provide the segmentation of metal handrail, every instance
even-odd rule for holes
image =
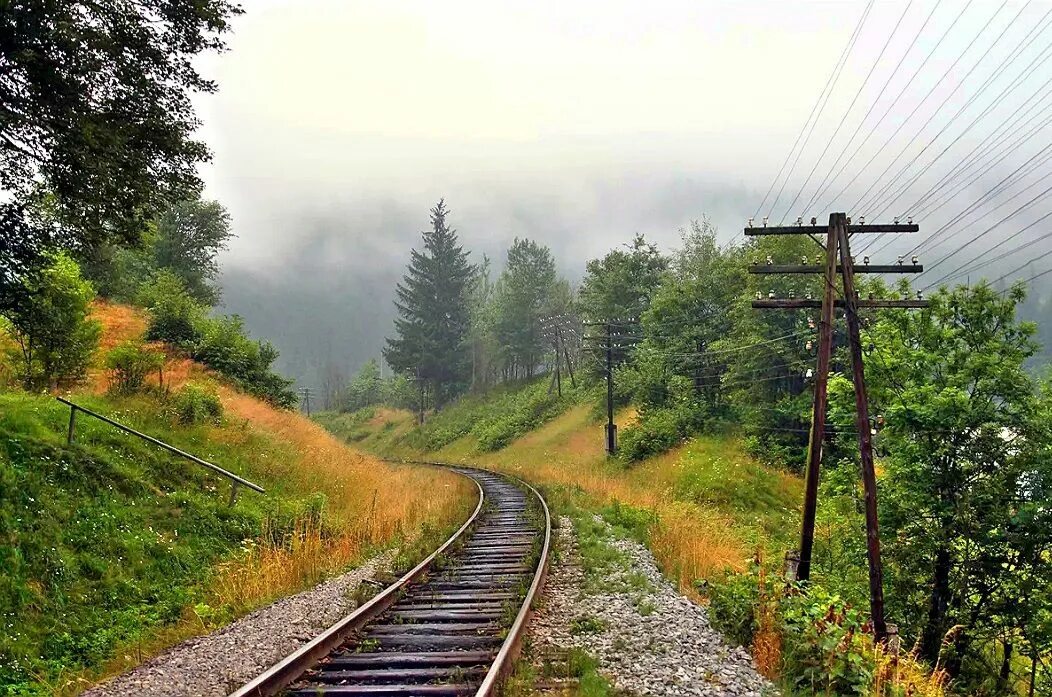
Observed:
[[[260,493],[265,493],[264,489],[258,485],[220,467],[168,444],[158,439],[133,429],[110,418],[86,408],[62,397],[56,397],[57,400],[71,408],[67,439],[67,444],[72,444],[74,439],[75,417],[78,411],[82,412],[135,436],[154,444],[169,452],[187,459],[207,468],[231,480],[232,485],[230,505],[236,501],[238,486],[244,486]]]

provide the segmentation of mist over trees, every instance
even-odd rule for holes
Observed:
[[[6,194],[0,206],[0,308],[11,308],[26,292],[25,278],[47,264],[47,254],[61,248],[83,252],[107,243],[134,247],[167,204],[193,198],[202,188],[196,165],[210,158],[206,146],[192,136],[199,124],[190,100],[191,93],[211,93],[217,86],[197,72],[194,57],[224,49],[222,37],[241,8],[225,0],[149,5],[104,0],[92,3],[31,3],[18,11],[0,10],[0,171],[0,188]]]

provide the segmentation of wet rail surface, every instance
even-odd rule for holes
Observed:
[[[453,468],[476,481],[482,494],[474,515],[444,546],[401,580],[284,661],[233,694],[237,697],[278,694],[305,697],[319,695],[479,696],[493,694],[515,658],[531,603],[540,589],[546,569],[551,525],[546,505],[535,490],[515,480],[481,470]]]

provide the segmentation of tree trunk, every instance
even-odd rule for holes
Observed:
[[[1011,641],[1005,641],[1003,647],[1003,658],[999,676],[999,683],[1002,688],[1006,687],[1011,676],[1011,665],[1013,654],[1013,645]]]
[[[946,618],[950,600],[950,581],[951,561],[949,549],[941,547],[936,554],[927,620],[921,635],[921,656],[933,664],[938,660],[944,632],[946,631]]]

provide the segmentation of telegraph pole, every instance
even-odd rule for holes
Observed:
[[[816,220],[811,218],[811,227],[805,227],[799,219],[796,226],[776,227],[753,227],[751,222],[744,232],[747,236],[807,234],[824,250],[824,266],[809,266],[806,257],[801,265],[774,265],[769,257],[767,266],[756,264],[749,269],[752,274],[823,274],[824,282],[822,300],[783,300],[759,298],[751,304],[756,308],[781,309],[820,308],[819,342],[812,423],[810,431],[797,580],[808,581],[811,569],[819,475],[826,428],[829,365],[832,354],[833,324],[836,307],[844,310],[848,332],[856,406],[856,419],[865,499],[871,614],[875,638],[882,642],[888,634],[884,613],[882,566],[877,515],[877,491],[858,312],[858,308],[919,308],[928,306],[925,300],[860,300],[855,289],[855,273],[919,273],[924,270],[913,257],[911,266],[904,265],[901,256],[897,265],[869,265],[867,256],[862,266],[857,266],[850,252],[849,236],[856,234],[917,232],[919,228],[914,223],[885,225],[852,225],[845,213],[832,213],[830,217],[824,247],[814,234]],[[839,271],[842,281],[842,300],[836,300],[836,277]]]
[[[301,401],[306,411],[307,416],[310,417],[311,415],[311,410],[310,401],[311,391],[309,387],[300,388],[299,392],[301,397]]]
[[[607,410],[607,421],[605,435],[606,451],[609,455],[613,455],[616,451],[616,432],[617,428],[613,416],[613,377],[611,324],[605,322],[606,340],[605,350],[606,366]]]

